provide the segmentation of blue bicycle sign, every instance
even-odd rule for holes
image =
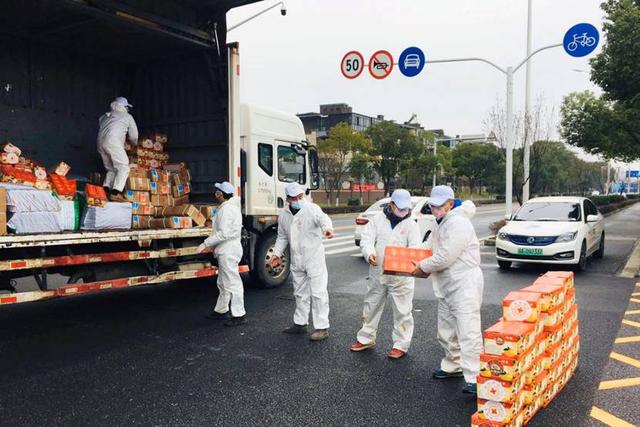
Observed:
[[[564,36],[563,45],[565,50],[570,56],[577,57],[583,57],[593,52],[597,46],[599,41],[599,32],[593,25],[586,23],[580,23],[570,28]]]

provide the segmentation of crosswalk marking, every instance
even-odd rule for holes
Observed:
[[[344,246],[353,246],[355,249],[356,247],[353,241],[344,241],[342,242],[337,242],[325,243],[324,246],[326,249],[339,247]]]
[[[325,249],[325,255],[329,256],[334,255],[351,253],[352,256],[356,255],[360,252],[360,248],[355,245],[354,235],[350,233],[345,234],[343,233],[338,233],[331,239],[323,239],[323,245]]]
[[[324,253],[327,255],[333,255],[351,252],[353,252],[360,249],[358,247],[352,246],[354,247],[350,247],[341,249],[331,250]]]

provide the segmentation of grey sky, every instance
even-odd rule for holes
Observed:
[[[505,76],[483,63],[428,64],[419,76],[407,79],[395,68],[389,78],[378,82],[365,72],[355,80],[347,80],[340,74],[339,61],[348,50],[359,50],[367,60],[378,49],[390,50],[396,60],[404,48],[418,45],[426,54],[428,60],[473,56],[484,57],[503,67],[517,64],[525,57],[527,0],[290,0],[286,2],[288,13],[285,18],[275,9],[229,33],[229,41],[240,41],[241,57],[241,97],[243,102],[257,103],[296,113],[317,111],[320,103],[347,102],[358,112],[370,115],[384,114],[386,118],[405,122],[414,112],[426,128],[443,128],[449,135],[479,133],[485,131],[482,122],[490,108],[505,97]],[[558,108],[564,95],[574,91],[597,88],[589,82],[589,74],[571,71],[575,69],[588,70],[588,58],[571,58],[560,47],[536,55],[532,68],[532,99],[543,96],[549,106]],[[603,13],[598,0],[533,0],[533,48],[561,42],[565,32],[575,23],[588,22],[601,29]],[[276,2],[264,1],[230,11],[228,18],[230,26]],[[524,66],[515,78],[515,108],[524,109]]]

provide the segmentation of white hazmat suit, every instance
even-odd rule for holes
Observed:
[[[290,261],[296,307],[293,320],[296,325],[308,325],[309,311],[312,311],[313,322],[315,329],[329,329],[329,299],[327,287],[328,283],[328,275],[322,238],[325,231],[332,230],[332,223],[330,218],[314,203],[307,201],[294,216],[288,206],[281,212],[278,219],[278,234],[274,249],[274,255],[281,258],[289,245],[290,251]]]
[[[393,342],[393,347],[405,352],[409,350],[414,328],[414,322],[412,314],[412,303],[414,292],[415,278],[381,274],[384,261],[384,251],[386,246],[413,247],[417,248],[421,246],[420,231],[416,222],[409,217],[403,220],[392,229],[391,224],[385,213],[381,211],[366,225],[362,235],[360,244],[363,256],[368,259],[370,255],[375,255],[377,266],[370,265],[367,292],[364,302],[363,317],[363,325],[357,335],[358,342],[365,345],[375,343],[378,325],[388,296],[392,304],[394,323],[392,336]]]
[[[462,370],[466,382],[475,384],[480,366],[479,358],[483,344],[482,340],[480,311],[482,302],[484,281],[480,265],[480,245],[470,219],[475,213],[475,205],[470,201],[464,201],[462,205],[448,212],[440,223],[436,225],[425,246],[433,251],[433,256],[421,261],[420,266],[421,270],[431,275],[435,295],[438,299],[438,339],[445,351],[445,356],[441,362],[441,369],[446,372],[458,372]]]
[[[236,317],[241,317],[245,315],[244,300],[244,290],[238,266],[243,254],[243,250],[241,242],[242,216],[238,200],[234,197],[222,203],[218,208],[213,225],[213,234],[204,241],[204,245],[214,249],[214,253],[218,261],[219,273],[217,284],[219,291],[219,295],[214,311],[220,314],[228,313],[231,304],[231,316]]]
[[[102,159],[106,172],[106,176],[104,182],[104,186],[117,191],[122,192],[125,186],[129,173],[129,159],[124,148],[125,143],[128,134],[128,139],[132,144],[136,145],[138,140],[138,131],[136,123],[132,116],[126,111],[126,106],[114,101],[111,105],[111,111],[102,115],[99,119],[99,131],[97,141],[97,149]]]

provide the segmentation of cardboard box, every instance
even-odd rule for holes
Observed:
[[[150,185],[150,192],[153,194],[158,194],[167,195],[171,194],[171,187],[169,183],[155,182],[151,182]]]
[[[171,174],[171,181],[174,186],[181,185],[190,184],[191,180],[191,175],[189,170],[188,169],[184,169],[179,172]]]
[[[132,228],[135,229],[147,229],[151,228],[151,222],[154,218],[152,216],[140,215],[133,215],[132,218]]]
[[[218,205],[200,205],[199,208],[201,212],[207,220],[209,220],[213,218],[217,213],[218,207]]]
[[[141,178],[146,179],[150,178],[149,173],[149,171],[145,169],[137,167],[131,167],[130,170],[129,174],[129,178]]]
[[[103,207],[107,204],[107,196],[103,187],[90,184],[86,184],[85,189],[86,202],[88,206]]]
[[[504,381],[512,381],[516,378],[526,373],[530,368],[533,363],[534,355],[533,349],[531,349],[524,354],[512,357],[482,353],[480,355],[480,370],[479,375],[488,378],[498,379]]]
[[[144,203],[134,202],[132,204],[132,213],[135,215],[148,216],[152,216],[155,214],[155,210],[154,206],[148,203]]]
[[[523,322],[536,323],[540,316],[541,303],[540,305],[541,294],[530,292],[521,292],[517,291],[508,293],[506,297],[503,300],[503,315],[505,320],[510,321],[518,321]]]
[[[153,149],[154,145],[154,141],[149,138],[144,138],[141,143],[141,146],[146,149]]]
[[[125,197],[128,202],[136,202],[146,204],[150,203],[150,196],[149,192],[144,191],[140,191],[128,190],[123,193]]]
[[[54,190],[59,197],[69,199],[74,199],[77,189],[77,184],[76,180],[72,180],[60,175],[55,174],[51,174],[49,177],[52,184]]]
[[[561,323],[563,315],[563,306],[558,306],[549,309],[546,313],[541,313],[541,317],[544,323],[544,328],[552,328]]]
[[[492,378],[486,378],[482,376],[478,376],[477,381],[477,386],[478,398],[481,399],[490,400],[498,402],[516,402],[525,385],[525,378],[522,374],[521,376],[515,377],[513,381],[504,381]]]
[[[523,410],[512,420],[508,422],[503,422],[491,421],[484,418],[480,416],[478,412],[474,413],[471,418],[471,427],[522,427],[524,424],[525,411]]]
[[[501,320],[483,332],[484,350],[485,353],[495,355],[502,355],[512,357],[525,354],[535,343],[536,339],[535,330],[535,325],[531,323],[519,322],[513,322]]]
[[[543,396],[544,392],[548,387],[547,374],[543,369],[535,378],[530,384],[526,385],[523,390],[525,397],[524,399],[525,405],[530,405],[534,403],[537,398]]]
[[[68,165],[64,162],[60,162],[53,168],[52,173],[62,176],[66,176],[70,170],[71,169],[69,165]]]
[[[154,206],[155,207],[160,207],[175,206],[175,202],[174,198],[170,195],[164,195],[152,194],[150,197],[150,204]]]
[[[505,423],[509,426],[515,424],[510,424],[520,416],[524,403],[524,394],[521,392],[515,402],[511,403],[498,402],[482,399],[477,399],[478,409],[478,414],[481,419],[486,420]]]
[[[174,205],[177,206],[188,204],[189,204],[189,195],[185,195],[180,197],[175,197],[173,198],[174,202]]]
[[[400,247],[388,246],[385,249],[383,267],[383,274],[410,276],[415,268],[413,261],[418,262],[433,255],[432,254],[431,250]]]
[[[154,142],[153,145],[153,150],[158,152],[162,152],[164,151],[164,147],[162,143],[158,142]]]
[[[541,277],[548,278],[556,278],[562,279],[562,285],[568,288],[574,288],[574,273],[571,271],[550,271],[546,273]]]
[[[174,198],[176,198],[181,197],[190,193],[191,189],[189,184],[180,184],[172,186],[172,194]]]
[[[153,229],[161,229],[166,228],[175,229],[192,228],[192,222],[191,218],[187,217],[171,216],[173,217],[159,218],[155,218],[150,221],[150,227]]]
[[[154,182],[165,183],[169,183],[170,179],[170,173],[163,170],[155,169],[153,169],[149,171],[149,175],[152,181]]]
[[[150,187],[151,181],[147,178],[136,178],[131,176],[127,179],[126,188],[130,190],[141,191],[150,191]]]
[[[34,174],[38,180],[47,180],[47,172],[45,168],[41,166],[38,166],[34,168]]]
[[[50,182],[47,180],[43,180],[37,179],[34,185],[34,188],[41,190],[45,190],[50,191],[52,190],[52,186]]]
[[[21,149],[16,146],[9,141],[6,141],[3,147],[3,152],[16,154],[18,157],[22,155],[22,153]]]
[[[6,211],[2,211],[1,213],[0,211],[0,236],[3,236],[8,234],[7,227],[7,216]]]
[[[539,283],[539,284],[526,287],[520,290],[522,292],[531,292],[540,294],[541,298],[540,303],[542,312],[547,312],[550,308],[555,307],[564,303],[565,288],[562,286],[543,283]]]
[[[0,152],[0,161],[2,164],[15,165],[19,163],[19,157],[17,154],[13,153],[2,152],[1,154]]]
[[[194,223],[198,226],[204,226],[206,222],[206,218],[204,216],[197,207],[193,205],[188,204],[184,205],[172,207],[167,207],[156,209],[156,216],[167,217],[177,216],[184,217],[188,217],[192,219]]]
[[[177,173],[183,171],[187,169],[187,166],[185,162],[179,162],[181,163],[177,163],[167,164],[163,166],[163,169],[168,172],[173,173]]]

